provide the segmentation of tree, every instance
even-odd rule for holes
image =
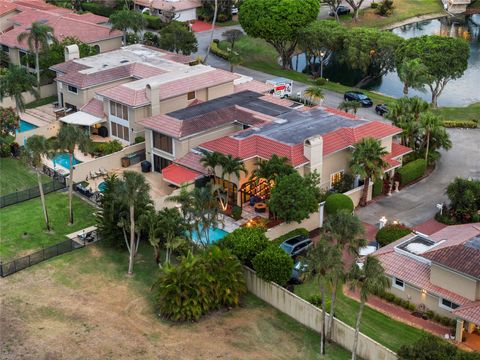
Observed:
[[[313,87],[309,87],[304,91],[304,95],[310,98],[310,101],[313,103],[319,102],[321,103],[325,97],[323,91],[321,87],[317,86],[311,86]]]
[[[297,45],[299,36],[299,31],[317,18],[319,10],[319,0],[244,0],[240,8],[239,16],[239,20],[242,27],[249,36],[255,37],[263,39],[274,47],[280,56],[282,66],[285,70],[291,68],[291,58]]]
[[[160,210],[158,214],[157,221],[158,230],[161,237],[163,239],[166,251],[165,259],[165,263],[170,263],[171,255],[173,250],[174,250],[184,242],[184,238],[186,234],[187,230],[181,215],[177,208],[165,208]]]
[[[233,72],[235,67],[236,66],[240,65],[243,61],[243,59],[237,52],[231,51],[229,53],[228,60],[230,64],[230,72]]]
[[[185,23],[177,21],[173,21],[160,30],[159,48],[177,53],[181,53],[184,55],[189,55],[197,51],[197,41],[194,33],[190,31]]]
[[[309,215],[318,211],[319,205],[318,192],[319,194],[318,181],[316,184],[309,180],[310,174],[303,177],[297,172],[293,172],[292,174],[278,177],[275,185],[272,189],[268,204],[271,212],[280,219],[288,223],[295,221],[299,223],[303,220],[309,217]]]
[[[277,177],[284,176],[291,174],[295,172],[294,168],[288,163],[288,158],[284,157],[280,157],[274,153],[269,160],[265,160],[259,159],[256,163],[256,169],[252,173],[251,177],[258,180],[265,179],[268,183],[276,181]]]
[[[416,59],[421,59],[421,63],[426,67],[426,80],[425,84],[429,87],[432,95],[431,101],[432,107],[436,108],[438,105],[438,99],[448,82],[461,77],[467,68],[470,49],[468,44],[464,39],[439,36],[424,36],[420,37],[416,37],[405,40],[401,46],[397,49],[395,59],[398,68],[405,62]]]
[[[24,69],[22,67],[11,64],[10,65],[5,75],[0,76],[0,102],[6,97],[10,97],[15,103],[17,114],[24,110],[25,106],[25,101],[22,93],[26,92],[32,94],[35,98],[39,98],[39,94],[35,87],[37,86],[37,82],[34,76],[30,74]]]
[[[40,72],[39,55],[41,50],[47,51],[49,47],[49,43],[54,41],[53,28],[50,26],[41,22],[33,22],[30,28],[27,28],[27,31],[20,33],[17,37],[18,42],[22,42],[26,39],[30,50],[35,53],[35,69],[37,78],[37,82],[38,90],[40,90]]]
[[[45,197],[44,195],[41,174],[41,169],[43,165],[42,157],[48,155],[50,150],[48,145],[44,136],[36,135],[32,135],[27,139],[23,153],[24,159],[26,163],[34,168],[37,174],[38,185],[41,201],[44,217],[47,232],[51,230],[49,220]]]
[[[353,12],[353,17],[355,21],[358,21],[358,13],[360,8],[364,1],[365,0],[345,0],[350,6],[352,9],[354,13]]]
[[[265,280],[274,282],[282,286],[286,284],[291,277],[294,263],[292,257],[279,247],[274,245],[270,245],[264,250],[255,256],[252,261],[253,268],[259,277]]]
[[[120,189],[123,200],[128,205],[128,217],[130,225],[130,243],[127,242],[127,246],[129,253],[129,258],[128,275],[133,275],[134,256],[138,247],[138,241],[136,244],[135,231],[135,211],[139,209],[138,204],[145,204],[144,197],[148,195],[149,189],[149,185],[146,183],[145,178],[141,173],[130,171],[126,171],[122,174],[124,179]]]
[[[359,101],[353,100],[351,101],[343,101],[339,103],[338,108],[339,109],[348,113],[351,110],[353,110],[353,113],[356,114],[358,110],[361,106],[361,104]]]
[[[141,228],[147,233],[147,238],[150,244],[154,249],[154,255],[156,264],[160,266],[160,240],[159,236],[160,224],[159,218],[160,218],[159,214],[154,209],[150,209],[141,215],[139,219],[141,224]]]
[[[389,279],[386,276],[383,268],[380,262],[376,257],[369,255],[366,258],[362,266],[359,266],[355,261],[353,264],[350,271],[347,276],[348,281],[352,290],[358,289],[360,293],[360,306],[357,315],[355,326],[354,340],[352,350],[352,360],[356,360],[356,354],[361,320],[365,304],[370,295],[379,293],[384,291],[390,287]]]
[[[226,41],[230,43],[231,51],[233,52],[234,50],[235,42],[244,36],[244,33],[240,30],[236,29],[232,29],[224,32],[222,34]]]
[[[321,2],[327,4],[330,10],[330,12],[333,12],[336,20],[338,24],[340,22],[339,17],[337,11],[342,2],[342,0],[321,0]]]
[[[464,222],[470,222],[480,209],[480,180],[475,180],[465,179],[457,177],[447,186],[446,193],[450,201],[450,208],[457,221]]]
[[[355,146],[350,164],[351,170],[354,174],[361,176],[364,180],[364,186],[361,199],[360,200],[360,206],[367,206],[368,191],[371,179],[375,181],[382,177],[384,168],[388,165],[383,158],[387,153],[384,147],[382,147],[379,141],[373,138],[368,137],[363,139],[358,143]]]
[[[427,112],[420,115],[420,126],[423,130],[425,135],[425,160],[428,161],[430,141],[431,134],[434,132],[438,132],[439,129],[443,127],[443,122],[441,118],[431,112]]]
[[[83,152],[88,152],[91,146],[91,143],[89,135],[84,129],[79,126],[65,124],[61,127],[58,133],[54,146],[57,151],[68,151],[70,160],[69,167],[69,223],[74,224],[72,201],[73,191],[73,179],[74,169],[73,162],[75,149],[78,145],[79,150]]]
[[[138,12],[125,9],[114,12],[109,18],[109,21],[112,25],[111,31],[118,30],[123,31],[123,42],[125,46],[127,43],[127,32],[130,28],[135,34],[146,27],[146,21],[142,14]]]
[[[213,175],[215,174],[215,170],[217,166],[221,165],[222,162],[225,156],[221,153],[215,151],[213,152],[208,152],[204,154],[200,160],[201,164],[207,169],[208,173]]]
[[[226,175],[228,178],[228,182],[231,183],[231,176],[232,174],[236,176],[239,181],[240,178],[240,173],[243,172],[245,176],[249,173],[248,172],[242,159],[238,158],[234,158],[230,155],[226,155],[221,161],[222,171],[222,179]],[[228,201],[229,199],[229,186],[227,186],[226,192]],[[233,194],[233,204],[236,204],[236,194]]]
[[[426,66],[422,63],[420,59],[412,59],[400,64],[397,68],[397,73],[400,79],[404,84],[403,93],[406,97],[408,95],[409,87],[417,90],[424,91],[425,84],[428,82],[427,72],[428,70]]]
[[[320,355],[325,355],[326,323],[326,297],[326,286],[329,280],[332,280],[332,275],[335,275],[335,271],[331,271],[342,263],[342,255],[339,248],[328,242],[323,236],[308,252],[302,263],[305,262],[306,270],[305,275],[307,279],[313,279],[318,284],[322,301],[322,324],[320,348]]]
[[[14,134],[19,125],[20,118],[13,108],[0,108],[0,137],[4,138],[5,137]]]
[[[214,0],[214,13],[213,17],[211,30],[209,43],[208,44],[207,51],[205,57],[203,61],[203,64],[206,64],[208,56],[209,56],[211,49],[211,45],[213,41],[214,31],[217,18],[218,10],[218,0]]]

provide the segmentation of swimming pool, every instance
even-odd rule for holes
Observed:
[[[228,234],[229,233],[221,229],[213,227],[210,227],[209,232],[209,238],[210,244],[216,243],[217,242]],[[197,231],[193,231],[191,235],[192,236],[192,240],[197,243],[207,244],[207,239],[204,238],[203,235],[199,238]]]
[[[101,182],[98,186],[98,190],[103,193],[106,189],[107,184],[105,183],[107,182]]]
[[[53,159],[54,166],[59,165],[67,169],[70,169],[70,155],[67,153],[63,153],[56,155]],[[80,161],[74,157],[73,160],[73,165],[75,165],[81,163],[81,161]]]
[[[16,131],[17,133],[21,133],[27,131],[37,128],[39,127],[35,125],[28,122],[24,120],[20,120],[19,123],[19,127]]]

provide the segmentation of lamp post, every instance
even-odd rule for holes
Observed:
[[[324,51],[320,51],[320,77],[323,78],[323,62],[325,54],[325,52]]]

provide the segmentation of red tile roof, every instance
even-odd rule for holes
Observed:
[[[120,85],[115,87],[103,90],[97,92],[98,94],[107,98],[126,105],[135,107],[149,105],[150,101],[147,97],[146,90],[142,89],[136,90],[129,87],[124,86]]]
[[[404,146],[394,142],[392,142],[392,149],[390,153],[385,156],[384,155],[384,160],[389,164],[387,168],[386,167],[386,171],[398,167],[402,165],[402,163],[396,159],[397,157],[405,155],[413,151],[411,148]]]
[[[468,305],[462,306],[452,311],[452,314],[456,315],[456,316],[465,320],[473,323],[477,325],[480,325],[480,301],[476,301]]]
[[[103,101],[99,100],[95,98],[92,98],[88,103],[83,106],[80,110],[84,112],[99,118],[104,118],[105,116],[103,104]]]
[[[472,247],[467,244],[461,244],[459,245],[452,246],[430,251],[424,254],[424,257],[430,260],[434,263],[441,265],[461,273],[480,279],[480,249]]]
[[[163,179],[166,181],[178,186],[180,186],[185,183],[190,183],[202,175],[201,173],[191,170],[175,164],[171,164],[162,170]]]
[[[57,64],[56,64],[50,67],[51,70],[59,72],[66,73],[74,71],[78,71],[90,68],[87,66],[79,63],[74,60],[70,60],[65,62]]]
[[[201,164],[201,161],[202,155],[192,152],[190,152],[181,158],[175,160],[174,163],[193,170],[203,174],[207,174],[208,172],[206,168]]]
[[[17,7],[14,4],[6,2],[0,2],[0,15],[3,15],[8,13],[11,12],[15,11]]]
[[[32,9],[47,10],[50,12],[65,14],[66,13],[72,13],[73,11],[69,9],[64,8],[55,6],[46,2],[42,0],[13,0],[13,1],[21,11]]]

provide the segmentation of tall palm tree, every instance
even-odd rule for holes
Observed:
[[[206,64],[208,56],[209,56],[211,49],[211,45],[213,41],[214,33],[215,26],[217,17],[218,9],[218,0],[214,0],[214,14],[212,22],[211,33],[209,42],[204,60],[203,59],[203,64]]]
[[[37,174],[38,185],[41,201],[44,217],[47,232],[51,230],[49,220],[45,197],[43,191],[43,187],[40,168],[41,169],[43,164],[42,159],[43,156],[47,156],[49,154],[50,150],[45,137],[38,135],[33,135],[27,139],[24,150],[22,154],[26,163],[34,168]]]
[[[362,237],[364,232],[364,228],[359,218],[345,210],[342,210],[333,215],[328,217],[323,227],[323,235],[327,240],[336,245],[342,255],[345,248],[351,254],[357,256],[361,247],[365,246],[366,242]],[[330,287],[331,293],[330,311],[329,322],[327,329],[327,338],[331,340],[332,334],[334,314],[335,310],[337,293],[339,286],[344,281],[344,263],[341,257],[340,261],[330,266],[328,282]]]
[[[327,282],[332,279],[332,269],[338,267],[338,263],[341,263],[341,252],[339,248],[328,242],[322,237],[308,252],[302,263],[304,260],[307,269],[305,273],[307,279],[313,279],[318,283],[322,301],[322,324],[320,348],[320,354],[325,355],[326,331],[326,295],[325,290]]]
[[[125,171],[123,174],[123,185],[121,188],[121,193],[129,210],[130,232],[130,242],[127,246],[129,253],[129,258],[128,275],[133,275],[133,269],[134,257],[137,246],[135,242],[135,213],[139,204],[144,204],[143,198],[149,193],[149,185],[146,183],[145,178],[141,173],[130,171]]]
[[[159,211],[157,220],[159,232],[165,242],[166,253],[165,258],[165,263],[170,263],[170,260],[172,252],[176,248],[181,244],[187,230],[184,225],[182,217],[178,209],[174,208],[165,208]]]
[[[356,264],[358,263],[353,263],[352,267],[347,277],[349,283],[352,290],[358,289],[360,293],[360,304],[356,319],[354,339],[352,350],[352,360],[356,360],[356,354],[361,320],[364,308],[369,295],[370,295],[385,291],[390,285],[389,280],[386,276],[383,268],[379,260],[375,257],[370,255],[366,257],[362,267]]]
[[[424,86],[428,81],[428,70],[426,66],[422,63],[420,59],[413,59],[405,62],[400,65],[397,72],[400,79],[404,84],[403,93],[406,97],[408,95],[409,87],[417,90],[424,90]]]
[[[25,101],[22,93],[26,92],[32,94],[35,98],[39,98],[39,94],[35,87],[37,86],[37,82],[34,76],[30,74],[22,67],[11,64],[10,65],[5,75],[0,76],[0,102],[6,97],[10,97],[14,101],[17,114],[25,109]]]
[[[210,174],[215,175],[215,170],[217,166],[221,164],[224,159],[225,156],[221,153],[215,151],[213,152],[206,152],[200,160],[201,164],[205,167]]]
[[[439,129],[443,127],[443,122],[441,118],[431,112],[427,112],[420,115],[420,128],[424,131],[425,137],[425,160],[428,161],[430,142],[431,134]]]
[[[127,32],[130,28],[135,34],[145,28],[146,24],[146,20],[141,13],[135,11],[131,11],[127,9],[123,9],[115,12],[109,17],[109,21],[112,25],[111,32],[115,30],[119,30],[123,32],[123,42],[125,47],[127,44]]]
[[[243,172],[245,176],[249,173],[248,172],[241,158],[234,158],[230,155],[228,155],[223,158],[221,163],[222,169],[222,178],[227,175],[229,183],[231,183],[231,176],[232,174],[236,176],[239,181],[240,178],[240,173]],[[227,198],[227,202],[229,199],[229,187],[228,185],[226,190]],[[233,203],[236,203],[235,194],[233,194]]]
[[[375,181],[382,177],[384,168],[388,165],[383,158],[387,153],[384,147],[382,147],[379,141],[373,138],[368,137],[363,139],[355,145],[355,149],[352,154],[352,158],[350,164],[351,171],[355,174],[361,176],[364,180],[364,186],[361,199],[360,200],[360,206],[366,206],[367,202],[369,185],[371,180]]]
[[[358,101],[342,101],[338,106],[337,108],[348,113],[351,110],[353,110],[353,113],[356,114],[358,110],[361,106],[361,103]]]
[[[79,150],[83,152],[87,152],[91,146],[90,138],[87,132],[79,126],[71,125],[63,125],[60,129],[54,144],[57,151],[67,151],[69,154],[69,203],[69,223],[73,224],[74,221],[72,204],[73,188],[73,177],[74,171],[73,162],[75,149],[78,145]]]
[[[216,188],[210,184],[208,184],[204,187],[200,188],[196,188],[191,192],[192,202],[192,220],[193,226],[198,236],[199,242],[203,245],[210,245],[210,228],[218,225],[219,208],[216,194]]]
[[[323,91],[321,87],[317,86],[311,86],[313,87],[309,87],[304,91],[304,95],[310,98],[310,101],[314,104],[317,102],[322,102],[325,96]]]
[[[178,203],[180,206],[180,210],[183,216],[186,223],[189,224],[191,223],[191,216],[190,218],[192,207],[192,197],[187,185],[182,185],[178,194],[167,197],[167,201],[174,202]]]
[[[20,33],[17,38],[18,42],[23,42],[26,38],[30,51],[34,52],[35,56],[35,68],[37,79],[37,86],[40,91],[40,75],[39,54],[41,50],[47,51],[50,43],[54,41],[53,28],[50,26],[41,22],[33,22],[30,28],[27,28],[27,31]]]

